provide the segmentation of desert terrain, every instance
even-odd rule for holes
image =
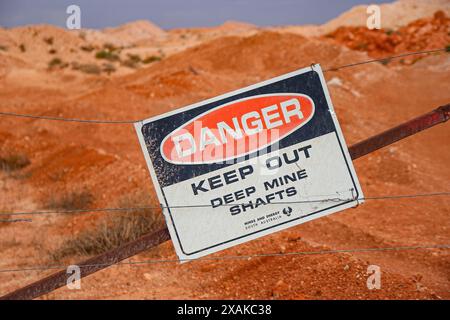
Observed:
[[[324,69],[411,51],[447,48],[450,44],[450,1],[401,0],[382,6],[383,29],[370,31],[365,26],[365,10],[360,6],[321,26],[288,26],[262,27],[231,21],[217,27],[165,30],[148,21],[138,21],[110,29],[71,31],[48,25],[32,25],[8,29],[0,27],[0,111],[34,115],[92,120],[138,120],[156,115],[316,63]],[[360,252],[225,259],[230,256],[344,249],[450,245],[450,196],[388,200],[368,200],[362,205],[214,254],[215,260],[202,260],[179,264],[170,241],[125,261],[154,261],[150,263],[113,266],[83,279],[81,290],[60,289],[40,298],[45,299],[420,299],[450,299],[450,250],[444,249]],[[32,268],[38,266],[64,266],[78,262],[162,226],[163,220],[161,210],[67,214],[8,215],[19,212],[147,206],[157,205],[156,196],[133,125],[127,124],[65,122],[0,116],[0,219],[32,219],[20,222],[0,222],[0,270]],[[450,57],[448,51],[368,64],[324,73],[346,141],[349,145],[450,102]],[[369,197],[450,191],[450,128],[448,122],[354,161],[364,194]],[[54,273],[57,269],[0,272],[0,296]],[[368,291],[366,269],[370,265],[379,265],[382,272],[382,288]]]

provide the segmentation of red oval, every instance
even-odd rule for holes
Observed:
[[[191,120],[165,137],[161,145],[161,154],[166,161],[176,164],[192,164],[215,163],[237,158],[262,149],[284,138],[306,124],[313,116],[315,109],[314,102],[309,96],[292,93],[281,93],[254,96],[234,101],[220,106],[210,110]]]

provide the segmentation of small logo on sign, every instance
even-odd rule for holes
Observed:
[[[291,207],[287,207],[282,210],[283,214],[289,217],[290,216],[291,216],[292,211],[293,211]]]
[[[165,161],[176,164],[192,164],[217,163],[235,159],[263,149],[272,145],[296,131],[311,120],[315,111],[314,101],[308,96],[294,93],[278,93],[253,96],[222,105],[206,112],[193,119],[166,136],[161,145],[161,153]]]

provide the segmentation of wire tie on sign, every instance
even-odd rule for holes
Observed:
[[[336,197],[330,198],[326,200],[337,203],[342,201],[344,199],[341,199],[340,192],[338,191],[336,191]]]
[[[337,203],[342,201],[342,199],[338,197],[333,197],[335,198],[331,198],[324,200],[326,201],[333,202]]]
[[[351,188],[350,190],[352,194],[352,197],[353,201],[356,201],[356,205],[351,208],[356,209],[359,207],[360,203],[356,193],[353,192],[355,191],[354,188]]]

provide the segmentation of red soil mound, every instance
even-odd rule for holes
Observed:
[[[341,27],[325,37],[331,38],[353,50],[364,51],[368,52],[370,56],[376,57],[380,57],[399,52],[433,49],[447,47],[450,43],[450,18],[442,11],[437,11],[432,18],[419,19],[395,31],[391,30],[369,30],[365,27]]]

